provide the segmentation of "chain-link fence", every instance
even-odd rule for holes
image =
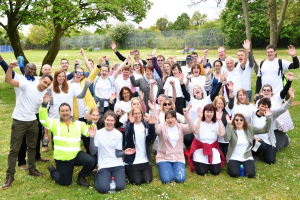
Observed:
[[[148,32],[139,32],[128,34],[126,37],[125,44],[121,44],[122,47],[129,49],[156,48],[165,49],[183,49],[186,45],[190,48],[217,48],[225,45],[225,35],[218,29],[196,29],[194,30],[183,30]],[[104,35],[93,35],[89,36],[81,36],[69,38],[62,38],[61,49],[71,49],[86,48],[90,47],[103,49],[110,48],[111,39]]]

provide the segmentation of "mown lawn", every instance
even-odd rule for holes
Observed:
[[[291,140],[291,145],[278,154],[276,163],[270,166],[261,162],[256,163],[256,177],[252,179],[244,178],[232,178],[228,176],[226,164],[219,176],[214,176],[210,174],[204,177],[199,176],[189,171],[189,166],[186,164],[187,174],[187,181],[183,184],[161,184],[154,157],[152,159],[154,179],[152,183],[139,186],[135,186],[127,184],[125,190],[112,195],[108,194],[104,195],[97,192],[94,187],[94,179],[92,175],[88,179],[93,187],[85,188],[75,184],[80,167],[75,168],[72,185],[67,187],[61,186],[54,183],[49,174],[47,168],[50,164],[55,165],[51,150],[42,154],[43,157],[50,158],[51,161],[47,163],[37,163],[37,168],[41,171],[47,174],[43,177],[34,177],[28,176],[28,171],[21,171],[16,167],[17,171],[15,175],[15,180],[10,188],[4,190],[0,189],[0,198],[5,199],[299,199],[300,173],[300,165],[299,161],[300,149],[299,140],[300,110],[299,105],[295,105],[290,108],[290,112],[294,122],[295,129],[288,133]],[[1,68],[0,73],[0,182],[1,186],[4,183],[7,166],[7,158],[9,150],[11,122],[11,116],[15,103],[14,89],[4,82],[4,73]],[[60,51],[58,56],[53,65],[53,73],[59,66],[60,58],[68,58],[72,66],[76,58],[82,59],[78,51]],[[29,60],[37,65],[39,70],[46,51],[25,51],[26,55]],[[96,52],[86,52],[87,57],[96,60],[99,56],[108,55],[112,64],[119,62],[114,54],[111,50]],[[183,56],[181,50],[158,50],[158,54],[163,54],[165,57],[177,55],[178,60],[184,60],[186,55]],[[296,101],[300,101],[299,84],[299,70],[293,70],[295,76],[295,80],[292,85],[296,90]],[[254,50],[254,56],[258,62],[266,58],[265,50]],[[286,50],[278,50],[278,57],[284,59],[291,61],[291,57],[286,52]],[[212,60],[217,59],[217,50],[211,50],[208,57]],[[7,62],[13,59],[13,54],[1,54]],[[141,50],[142,58],[145,58],[146,54],[152,52],[151,49]],[[227,56],[232,56],[235,58],[236,49],[227,51]],[[253,72],[252,81],[252,90],[255,90],[255,75]],[[128,49],[119,51],[124,54],[129,53]],[[202,55],[202,50],[197,52]]]

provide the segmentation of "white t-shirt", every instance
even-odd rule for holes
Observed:
[[[154,99],[155,101],[158,93],[158,88],[157,84],[153,86],[153,93]],[[150,79],[150,81],[149,79],[150,83],[157,80],[153,79]],[[150,87],[151,87],[151,86],[150,85]]]
[[[173,147],[174,149],[177,144],[179,138],[180,132],[180,131],[176,125],[172,126],[174,127],[169,127],[167,124],[167,130],[166,130],[168,134],[168,136],[170,140]]]
[[[183,97],[183,94],[181,89],[180,82],[178,78],[173,76],[169,76],[171,77],[168,77],[166,81],[163,89],[167,89],[168,91],[168,92],[167,96],[172,97],[173,97],[173,92],[172,87],[169,82],[171,81],[171,80],[175,82],[176,96],[177,97]]]
[[[98,76],[97,77],[94,82],[95,90],[95,96],[96,96],[100,98],[104,98],[109,99],[111,95],[113,92],[114,78],[113,74],[112,76],[110,76],[105,79],[102,78]],[[104,102],[104,107],[109,107],[108,102]],[[99,106],[101,105],[96,105]]]
[[[143,76],[142,74],[138,74],[135,72],[133,72],[133,77],[134,75],[135,80],[137,80],[144,77]],[[136,88],[136,92],[139,92],[139,87],[134,87]]]
[[[200,107],[203,112],[203,108],[208,104],[211,104],[212,103],[210,95],[200,100],[197,99],[191,96],[191,99],[189,103],[190,104],[192,105],[191,110],[190,108],[189,113],[191,117],[193,120],[194,121],[198,118],[197,109]]]
[[[15,73],[14,80],[21,82],[27,82],[33,85],[37,86],[39,83],[39,81],[40,77],[36,76],[35,75],[35,80],[33,81],[28,81],[25,77],[25,76]],[[19,96],[21,92],[21,90],[19,88],[15,87],[14,88],[16,96],[16,101]]]
[[[104,128],[100,129],[96,133],[94,140],[95,146],[98,147],[98,170],[102,169],[103,168],[108,168],[120,166],[123,166],[123,162],[122,157],[117,158],[116,155],[116,150],[122,150],[122,133],[119,131],[115,129],[111,131],[108,131]]]
[[[252,125],[258,128],[263,128],[266,124],[266,117],[264,116],[259,117],[256,115],[255,115],[252,120],[253,124]],[[267,133],[263,133],[265,134],[258,134],[254,135],[254,139],[260,138],[261,139],[267,144],[271,145],[271,140],[270,142],[269,134]]]
[[[138,125],[134,124],[135,138],[135,144],[136,152],[135,159],[133,163],[134,164],[138,164],[145,163],[149,162],[147,157],[146,150],[146,145],[145,140],[146,142],[145,128],[143,124],[141,123]]]
[[[53,99],[54,101],[54,105],[52,106],[50,106],[49,113],[49,117],[52,118],[60,119],[59,110],[59,106],[63,103],[68,103],[73,111],[73,99],[74,95],[76,98],[82,91],[82,89],[75,88],[73,84],[70,84],[68,81],[69,88],[68,93],[64,93],[61,89],[61,85],[60,87],[59,85],[60,93],[56,93],[52,90]],[[73,112],[71,112],[71,115],[73,115]]]
[[[238,90],[242,88],[242,84],[243,80],[242,81],[243,71],[244,71],[240,66],[239,68],[235,68],[231,71],[226,70],[228,69],[223,70],[223,67],[221,71],[223,71],[227,72],[228,76],[227,78],[227,82],[232,81],[234,84],[233,92],[235,97],[236,95]],[[223,90],[224,92],[224,96],[226,100],[227,101],[228,101],[228,97],[224,86]]]
[[[242,88],[246,90],[247,91],[251,90],[251,76],[254,66],[250,66],[248,61],[245,66],[245,69],[243,70],[242,77]],[[236,67],[237,68],[241,68],[240,63],[238,63]]]
[[[257,75],[259,77],[261,77],[262,86],[264,86],[266,84],[267,84],[271,85],[273,90],[273,94],[280,93],[283,88],[282,76],[281,73],[278,75],[279,67],[278,58],[277,58],[272,61],[265,60],[260,70],[260,65],[259,67]],[[286,71],[291,63],[291,62],[284,60],[282,60],[282,66],[283,72]]]
[[[207,95],[207,93],[205,89],[204,88],[206,80],[206,77],[204,76],[198,76],[200,77],[195,77],[191,78],[189,83],[188,86],[187,90],[189,93],[189,94],[193,96],[193,90],[194,86],[198,85],[199,86],[200,86],[202,90],[206,97]]]
[[[81,99],[77,98],[77,102],[78,108],[79,118],[83,118],[84,117],[85,105],[84,98]],[[73,85],[75,89],[80,90],[82,89],[80,81],[79,83],[77,83],[73,82],[72,85]]]
[[[129,102],[124,102],[123,100],[121,101],[116,102],[114,109],[114,112],[116,112],[118,108],[119,108],[126,112],[127,113],[129,113],[131,110],[131,100],[127,101]]]
[[[117,94],[117,102],[120,101],[119,96],[121,89],[126,86],[127,87],[131,90],[131,82],[129,77],[127,80],[125,80],[123,79],[123,75],[119,76],[118,76],[115,81],[114,84]]]
[[[36,113],[38,113],[41,105],[42,104],[44,95],[47,91],[48,90],[45,90],[41,92],[38,90],[36,85],[29,83],[25,81],[20,81],[19,84],[20,93],[18,98],[16,102],[16,105],[13,112],[12,117],[14,119],[21,121],[33,121],[37,119],[36,117]]]
[[[254,104],[250,103],[249,105],[243,104],[239,104],[238,106],[235,102],[234,105],[234,106],[232,110],[231,109],[232,116],[233,118],[236,113],[244,114],[243,115],[245,118],[248,124],[249,123],[251,122],[252,113],[257,111],[257,109]]]
[[[202,143],[206,143],[211,144],[217,141],[218,137],[218,122],[214,123],[212,121],[209,125],[205,122],[201,121],[199,133],[197,134],[195,134],[195,138],[202,142]],[[202,163],[206,164],[210,164],[208,161],[208,155],[204,156],[203,154],[203,150],[202,148],[196,150],[193,155],[193,161]],[[220,155],[219,151],[215,148],[212,148],[213,154],[213,160],[211,164],[217,164],[221,163]]]
[[[176,112],[177,122],[182,124],[186,124],[187,123],[184,116],[179,113]],[[158,124],[165,124],[165,113],[162,111],[160,111],[158,122]]]
[[[231,157],[230,156],[230,160],[236,160],[242,162],[243,162],[247,160],[253,160],[253,158],[252,156],[246,159],[244,157],[245,152],[246,152],[249,145],[249,141],[248,141],[244,130],[236,130],[236,131],[238,138],[237,143]]]
[[[187,66],[185,67],[180,68],[182,69],[182,72],[184,75],[185,78],[191,71],[191,68]]]

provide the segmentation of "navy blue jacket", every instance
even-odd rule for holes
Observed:
[[[145,128],[146,139],[145,143],[146,145],[146,151],[149,163],[150,163],[151,166],[151,160],[150,145],[149,143],[150,141],[155,139],[155,124],[149,124],[146,122],[142,121],[143,124]],[[135,138],[134,123],[128,123],[125,128],[125,138],[127,142],[125,149],[130,148],[135,148]],[[130,165],[132,165],[135,159],[136,152],[135,154],[129,155],[125,155],[124,162]],[[148,131],[148,135],[147,133]]]

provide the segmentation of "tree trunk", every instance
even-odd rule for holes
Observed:
[[[283,23],[285,16],[286,11],[289,0],[284,0],[284,2],[282,8],[282,9],[279,21],[277,27],[277,32],[276,41],[275,41],[277,45],[279,37],[283,24]]]
[[[276,0],[269,0],[269,7],[270,23],[270,43],[268,44],[272,45],[277,46],[277,43],[276,38],[278,38],[279,32],[278,34],[277,23],[277,7]]]
[[[50,48],[49,48],[47,53],[43,60],[42,65],[49,64],[51,67],[59,51],[60,47],[61,39],[64,32],[61,27],[62,26],[57,26],[55,29],[55,34],[51,43],[51,44]]]
[[[26,57],[23,51],[22,46],[21,44],[18,30],[16,26],[16,21],[13,21],[9,20],[8,23],[7,30],[7,34],[9,38],[11,45],[14,51],[15,58],[17,59],[17,58],[21,53],[24,57],[24,66],[29,62]]]

